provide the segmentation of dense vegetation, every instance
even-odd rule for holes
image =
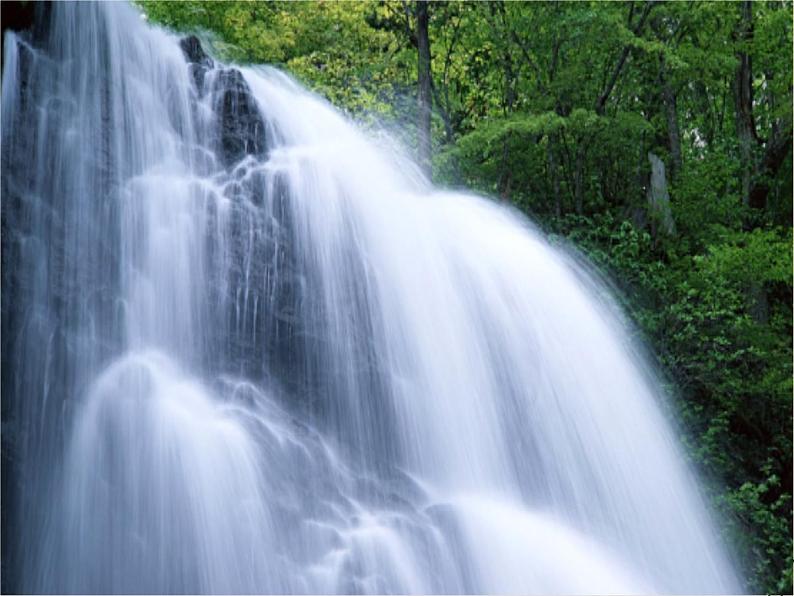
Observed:
[[[435,182],[479,189],[528,213],[560,241],[571,241],[610,274],[669,383],[689,455],[704,477],[752,592],[792,592],[792,161],[792,4],[788,2],[461,3],[388,1],[378,2],[257,3],[147,2],[142,5],[149,19],[177,29],[208,32],[216,52],[226,59],[278,64],[365,123],[400,124],[405,144],[420,147],[418,159],[431,158]],[[432,107],[429,129],[422,113]]]

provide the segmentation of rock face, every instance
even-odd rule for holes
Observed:
[[[79,63],[85,74],[83,90],[70,89],[72,63],[63,59],[88,38],[76,34],[55,43],[52,24],[61,5],[33,2],[33,23],[6,18],[6,2],[2,10],[4,29],[2,143],[2,335],[2,535],[3,565],[0,589],[8,593],[35,591],[19,583],[31,556],[31,545],[44,530],[41,512],[46,505],[52,472],[58,468],[64,429],[69,427],[68,411],[78,392],[75,387],[84,381],[81,371],[108,357],[122,337],[117,317],[118,253],[110,249],[120,238],[118,190],[121,159],[110,134],[111,93],[114,87],[104,69],[108,56],[106,52],[81,53]],[[94,323],[106,330],[100,342],[89,328]],[[96,46],[104,48],[109,36],[101,33],[96,36]],[[80,228],[67,242],[67,232]]]
[[[262,157],[266,150],[265,126],[257,105],[240,71],[233,68],[219,71],[215,84],[218,101],[217,110],[220,120],[220,153],[227,166],[237,163],[247,155]]]
[[[142,259],[146,241],[129,224],[160,212],[147,195],[160,189],[129,185],[131,156],[143,147],[141,130],[150,114],[140,113],[129,88],[113,84],[111,60],[128,60],[128,56],[100,51],[117,32],[99,28],[96,39],[72,35],[59,39],[49,26],[67,11],[77,11],[76,23],[100,22],[104,8],[90,3],[74,5],[36,4],[34,23],[6,20],[3,25],[28,26],[6,49],[1,161],[2,295],[2,492],[2,592],[36,592],[20,582],[39,575],[24,572],[30,549],[46,531],[43,511],[48,505],[51,470],[59,470],[64,430],[70,428],[72,406],[94,372],[127,348],[119,297],[124,295],[121,278],[131,252]],[[196,276],[203,285],[181,304],[206,316],[200,330],[206,341],[200,352],[207,372],[274,381],[289,396],[309,394],[309,361],[321,363],[320,355],[307,356],[306,314],[317,309],[308,301],[318,282],[308,276],[296,240],[290,181],[265,163],[274,127],[239,69],[227,67],[209,57],[197,37],[186,37],[178,43],[186,60],[169,60],[166,81],[151,90],[163,99],[179,84],[179,96],[192,99],[167,106],[176,122],[192,122],[188,127],[149,126],[146,131],[168,130],[196,177],[211,183],[184,190],[198,207],[187,214],[206,224],[205,230],[195,226]],[[146,54],[124,63],[140,70],[156,65]]]
[[[180,46],[189,62],[206,66],[207,68],[211,68],[215,65],[211,58],[208,57],[203,48],[199,39],[195,36],[191,35],[180,40]]]
[[[203,89],[204,79],[206,72],[214,67],[214,62],[204,51],[199,40],[196,36],[190,36],[180,40],[180,47],[190,65],[194,81],[194,83],[199,91]]]
[[[267,146],[264,121],[250,89],[241,72],[234,68],[222,68],[208,76],[209,72],[215,67],[214,62],[206,53],[197,37],[190,36],[180,40],[180,46],[190,65],[193,78],[199,97],[203,97],[209,92],[213,110],[218,120],[219,132],[217,149],[224,166],[228,168],[238,163],[247,156],[262,157],[266,152]]]
[[[217,358],[213,365],[257,379],[269,376],[290,394],[303,393],[309,375],[303,355],[308,348],[305,343],[306,293],[309,282],[296,253],[289,184],[282,175],[266,174],[264,163],[269,147],[266,120],[241,71],[214,62],[205,52],[198,37],[190,36],[180,40],[180,46],[189,64],[198,102],[209,108],[214,122],[209,143],[223,172],[207,172],[221,182],[229,206],[224,216],[212,209],[208,230],[223,229],[221,236],[208,235],[208,272],[213,308],[222,313],[214,342],[222,348],[224,363]]]

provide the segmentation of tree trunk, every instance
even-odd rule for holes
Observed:
[[[666,115],[668,138],[668,143],[671,156],[670,179],[672,181],[676,179],[682,168],[682,157],[680,137],[680,132],[677,115],[677,100],[676,95],[668,78],[666,71],[666,64],[662,56],[660,68],[660,77],[662,85],[662,96]]]
[[[505,82],[505,87],[503,109],[506,116],[512,111],[515,100],[515,88],[514,90],[515,79],[511,57],[506,50],[503,59],[503,63]],[[512,179],[512,173],[509,168],[508,160],[509,156],[509,147],[507,136],[503,141],[502,154],[498,187],[499,193],[503,200],[507,201],[510,197],[509,193]]]
[[[771,180],[779,171],[792,146],[791,130],[789,126],[785,131],[775,134],[769,139],[759,171],[759,175],[750,188],[748,195],[748,206],[758,209],[764,209],[767,204],[767,200],[771,187]]]
[[[551,176],[554,199],[555,214],[558,218],[561,217],[562,209],[560,191],[560,182],[558,173],[556,156],[555,151],[555,135],[550,134],[548,138],[547,152],[547,156],[549,176]]]
[[[771,185],[771,180],[778,172],[791,148],[792,142],[792,133],[791,124],[777,119],[773,122],[768,140],[764,143],[757,133],[753,113],[753,79],[751,58],[746,50],[746,45],[753,40],[752,1],[746,0],[741,4],[741,17],[737,33],[737,41],[742,45],[737,55],[739,62],[736,72],[734,87],[736,130],[739,143],[741,166],[741,189],[743,203],[755,209],[762,209],[766,208]],[[759,164],[753,150],[756,145],[765,145],[764,152]],[[772,98],[770,107],[774,108],[774,99]]]
[[[670,206],[670,199],[667,186],[664,163],[660,158],[650,151],[648,157],[651,167],[651,177],[647,192],[648,207],[654,238],[660,230],[667,235],[674,235],[676,231],[675,225]]]
[[[709,90],[701,79],[693,82],[693,95],[697,103],[697,109],[705,115],[704,122],[703,139],[707,147],[712,147],[716,134],[718,119],[718,112],[716,98],[713,103],[709,95]]]
[[[613,70],[604,89],[596,100],[594,108],[595,112],[600,115],[604,115],[606,103],[613,90],[624,65],[632,49],[632,45],[625,45],[619,56],[618,61]],[[635,36],[639,36],[650,12],[654,6],[656,0],[647,0],[644,7],[638,22],[632,31]],[[633,12],[633,5],[629,17],[629,27],[631,24],[631,19]]]
[[[446,106],[450,105],[448,101],[443,101],[442,97],[439,93],[437,88],[434,83],[431,87],[434,103],[438,112],[441,116],[444,127],[445,137],[446,144],[452,144],[454,141],[454,131],[451,120],[449,110]]]
[[[432,176],[431,159],[431,106],[432,100],[431,77],[431,62],[428,26],[429,20],[427,0],[417,0],[416,7],[416,15],[417,19],[416,32],[418,55],[418,159],[421,169],[430,180]]]
[[[741,194],[743,203],[749,206],[753,166],[752,145],[756,135],[752,111],[753,94],[752,89],[752,66],[750,57],[743,46],[737,54],[739,61],[736,71],[734,89],[736,131],[739,145],[741,172]],[[750,0],[745,0],[741,6],[741,17],[737,37],[739,43],[746,44],[752,39],[753,30],[752,25],[752,6]]]
[[[505,117],[512,112],[516,97],[515,86],[516,78],[513,65],[513,60],[508,45],[503,44],[501,59],[503,69],[504,85],[502,103],[502,109]],[[509,168],[509,134],[502,140],[502,152],[499,169],[499,177],[497,183],[497,192],[503,201],[509,201],[512,178],[512,173]],[[492,20],[492,27],[497,36],[507,38],[508,25],[506,21],[504,0],[497,2],[490,2],[488,5]],[[497,19],[501,19],[501,29],[497,23]]]
[[[574,179],[574,193],[576,213],[580,215],[583,213],[584,177],[584,149],[582,146],[584,142],[583,140],[579,139],[576,149],[576,153]]]

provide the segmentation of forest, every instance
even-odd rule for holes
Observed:
[[[641,341],[650,348],[671,397],[669,405],[691,463],[705,481],[709,497],[752,593],[792,593],[792,2],[471,2],[385,1],[349,2],[139,2],[147,20],[175,30],[196,33],[218,58],[239,63],[267,63],[281,68],[374,131],[387,130],[399,140],[438,186],[471,188],[526,213],[558,243],[582,252],[612,281]]]

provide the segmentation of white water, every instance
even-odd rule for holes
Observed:
[[[222,110],[247,117],[229,95],[225,67],[208,70],[198,86],[175,37],[145,25],[133,8],[113,3],[55,4],[47,39],[5,38],[3,88],[3,413],[14,440],[14,523],[8,531],[15,553],[8,565],[18,591],[103,592],[706,593],[741,589],[659,404],[663,398],[597,282],[511,210],[472,195],[434,191],[386,140],[372,141],[325,102],[273,69],[240,69],[262,116],[267,149],[233,160],[224,157]]]

